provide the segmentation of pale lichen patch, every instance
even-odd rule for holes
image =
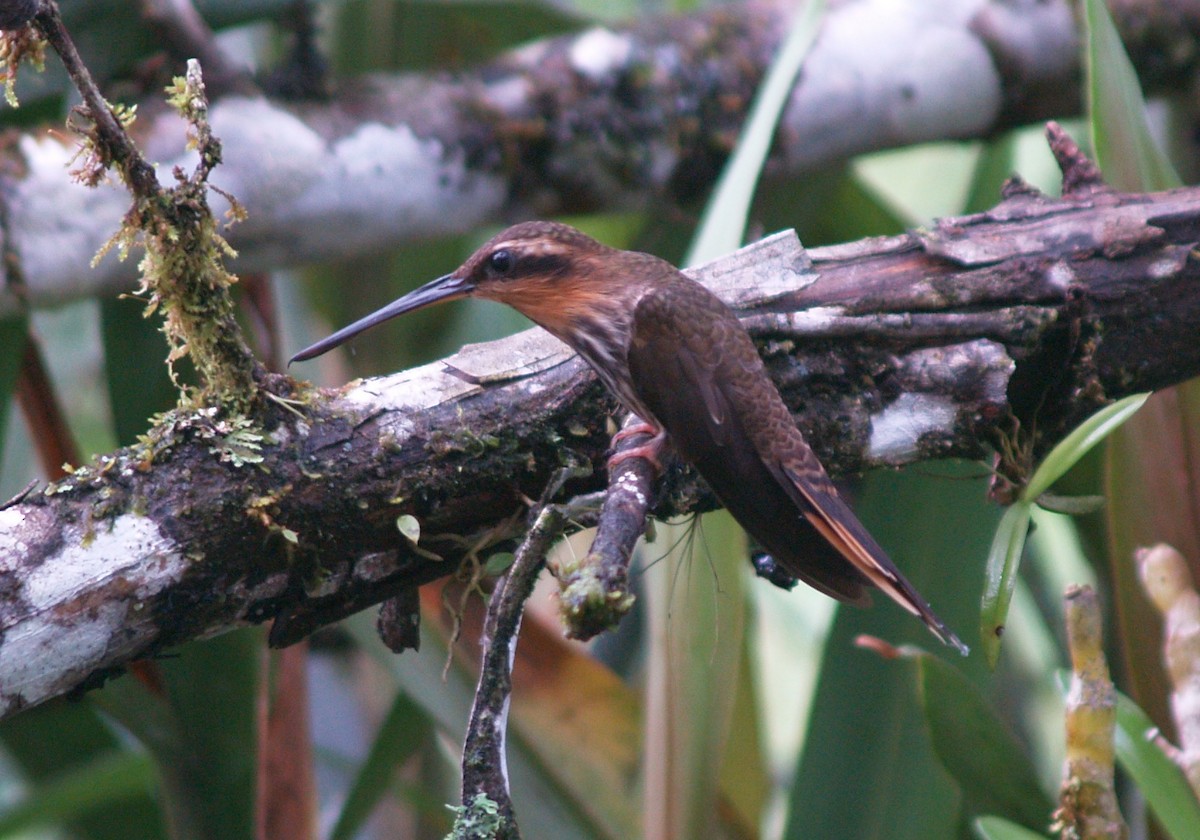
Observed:
[[[1076,273],[1072,267],[1064,260],[1060,260],[1053,263],[1048,269],[1046,273],[1046,278],[1054,288],[1064,291],[1068,289],[1076,280]]]
[[[633,495],[639,505],[644,507],[648,503],[645,495],[639,487],[639,482],[636,476],[631,473],[625,473],[616,481],[616,489]]]
[[[744,247],[733,254],[687,270],[684,273],[706,286],[735,309],[750,303],[760,305],[803,289],[817,281],[818,275],[811,271],[811,260],[794,231],[789,230],[774,234]]]
[[[127,647],[135,642],[136,629],[131,627],[127,633],[116,633],[122,627],[127,611],[127,603],[109,601],[68,623],[62,623],[52,614],[41,614],[7,630],[0,651],[0,717],[22,706],[26,697],[40,699],[51,696],[93,670],[107,653],[114,638],[122,638]]]
[[[5,567],[4,558],[8,557],[15,559],[26,552],[26,544],[15,535],[21,533],[21,528],[25,524],[26,518],[24,511],[18,507],[13,507],[5,510],[0,510],[0,568]]]
[[[828,331],[831,326],[839,318],[844,316],[845,312],[842,307],[830,306],[815,307],[795,312],[786,312],[785,319],[788,328],[795,332],[803,334],[820,334]]]
[[[445,361],[446,365],[461,373],[469,381],[480,384],[507,381],[532,375],[567,361],[575,354],[568,346],[543,329],[533,328],[499,341],[466,345]]]
[[[31,568],[14,597],[27,603],[22,620],[5,627],[0,642],[0,715],[66,690],[103,665],[134,654],[158,633],[145,602],[181,578],[188,562],[150,518],[127,514],[88,527],[78,526],[67,529],[62,547]],[[13,513],[0,512],[0,529],[12,523]]]
[[[137,578],[143,582],[136,596],[142,598],[150,597],[182,574],[186,562],[173,542],[167,539],[151,518],[128,514],[94,527],[87,535],[82,528],[69,533],[66,544],[58,553],[48,557],[30,573],[21,590],[36,612],[54,606],[60,612],[74,598],[84,596],[109,584],[126,573],[137,570]],[[163,562],[148,563],[147,558],[156,558]]]
[[[597,26],[577,37],[569,52],[570,64],[576,72],[595,81],[599,81],[626,63],[632,50],[631,40],[628,36],[618,35],[607,29]]]
[[[936,431],[944,432],[952,428],[957,414],[955,404],[946,397],[929,394],[907,393],[901,395],[881,412],[873,417],[868,454],[873,459],[892,461],[908,457],[917,452],[920,438],[925,434]]]

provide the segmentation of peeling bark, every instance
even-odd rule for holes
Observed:
[[[169,416],[138,445],[105,457],[55,485],[0,508],[0,715],[97,683],[131,660],[238,625],[275,619],[272,641],[285,645],[330,622],[453,571],[463,558],[513,546],[524,530],[528,505],[564,467],[586,474],[564,486],[564,497],[602,489],[610,414],[616,406],[583,363],[549,335],[533,330],[499,342],[470,346],[443,361],[324,393],[281,376],[263,376],[261,387],[299,403],[303,420],[280,405],[274,419],[251,430],[209,410]],[[804,252],[790,233],[773,236],[696,271],[742,313],[808,439],[834,474],[948,456],[979,458],[1004,440],[1009,478],[1019,481],[1031,458],[1108,400],[1177,382],[1200,373],[1200,299],[1193,249],[1200,229],[1200,188],[1133,196],[1091,187],[1057,200],[1019,190],[990,212],[943,221],[930,230]],[[713,508],[715,501],[692,472],[674,463],[664,473],[654,510],[659,517]],[[414,546],[396,529],[400,515],[416,517],[422,534]]]

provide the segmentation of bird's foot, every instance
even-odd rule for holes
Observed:
[[[640,434],[649,434],[657,437],[663,434],[662,430],[652,424],[639,420],[639,422],[634,423],[616,432],[613,436],[611,440],[612,445],[614,446],[621,441]]]
[[[766,580],[778,587],[787,591],[794,589],[798,580],[784,569],[770,554],[763,552],[752,554],[752,563],[757,576]]]
[[[626,460],[636,457],[643,458],[650,462],[657,473],[662,471],[660,456],[665,446],[667,435],[666,431],[645,422],[641,422],[622,429],[611,438],[614,445],[627,438],[641,434],[650,434],[654,436],[648,442],[613,454],[607,462],[607,468],[611,472],[613,468]]]

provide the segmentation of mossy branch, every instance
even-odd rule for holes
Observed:
[[[200,160],[189,176],[176,166],[173,186],[165,188],[126,130],[134,117],[134,110],[111,105],[104,99],[73,44],[54,0],[42,0],[28,26],[4,32],[0,42],[0,56],[6,60],[10,84],[20,60],[37,60],[45,43],[56,51],[83,100],[67,121],[82,139],[72,175],[81,182],[96,186],[114,169],[133,195],[133,204],[119,229],[96,257],[115,247],[123,258],[137,244],[146,252],[139,266],[142,280],[137,294],[147,297],[147,317],[160,309],[169,349],[167,363],[176,382],[174,363],[186,355],[193,361],[202,383],[196,392],[180,386],[182,401],[194,405],[217,405],[235,415],[254,416],[263,408],[257,383],[263,373],[242,336],[229,289],[236,279],[224,266],[224,259],[235,254],[221,235],[207,200],[209,175],[221,161],[221,146],[207,122],[208,106],[199,63],[190,61],[184,77],[176,78],[167,91],[170,103],[189,124],[189,148],[197,152]],[[229,195],[232,221],[240,220],[244,211]]]

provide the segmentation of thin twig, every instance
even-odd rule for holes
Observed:
[[[19,492],[9,499],[0,503],[0,511],[2,511],[22,503],[37,487],[40,481],[36,478],[29,481]]]
[[[491,821],[489,837],[516,838],[520,837],[510,795],[505,752],[507,718],[517,637],[525,604],[544,565],[548,551],[568,521],[568,509],[548,504],[542,507],[532,527],[516,553],[511,567],[499,580],[488,604],[483,637],[484,651],[481,672],[464,744],[462,764],[462,808],[456,821],[455,836],[467,836],[483,822]]]
[[[122,177],[138,199],[146,200],[161,193],[161,189],[154,170],[141,154],[104,98],[79,54],[63,23],[57,4],[52,0],[44,0],[33,23],[59,56],[68,74],[83,99],[87,116],[93,123],[97,140],[119,171]]]

